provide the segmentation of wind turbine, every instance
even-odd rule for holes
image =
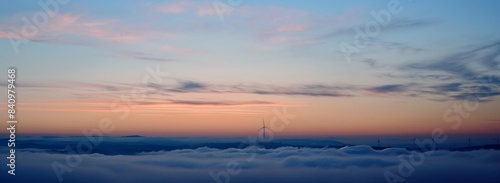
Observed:
[[[265,137],[266,133],[265,132],[266,128],[265,123],[263,118],[262,123],[263,124],[262,128],[259,128],[263,130],[263,142],[265,140],[266,136]]]

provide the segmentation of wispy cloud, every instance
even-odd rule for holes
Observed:
[[[188,1],[176,1],[178,2],[169,3],[165,3],[157,5],[153,5],[155,6],[153,8],[158,11],[165,13],[181,13],[185,11],[186,11],[187,8],[193,5],[193,3]]]
[[[309,85],[287,86],[277,86],[267,85],[247,84],[227,85],[215,84],[206,84],[201,82],[187,81],[180,81],[176,87],[169,87],[169,85],[158,85],[154,88],[162,92],[183,93],[199,92],[200,93],[234,93],[249,94],[272,95],[288,95],[292,96],[295,95],[299,95],[315,97],[341,97],[352,96],[347,91],[350,87],[335,86],[317,85]]]
[[[84,44],[88,44],[94,41],[118,43],[135,43],[149,39],[156,36],[162,36],[167,37],[171,35],[171,33],[164,31],[157,31],[141,27],[131,24],[127,24],[118,20],[110,19],[93,19],[88,16],[86,16],[70,13],[61,13],[52,18],[46,25],[37,29],[37,34],[29,37],[23,36],[24,35],[21,28],[17,24],[13,23],[18,17],[16,16],[6,20],[5,25],[0,30],[0,38],[4,38],[3,33],[8,31],[25,38],[33,41],[44,42],[67,43],[73,44],[77,43]]]
[[[439,59],[432,60],[424,63],[418,63],[406,65],[401,68],[403,69],[424,70],[439,71],[451,74],[458,77],[462,79],[473,79],[482,76],[484,72],[480,72],[480,70],[487,71],[493,71],[497,69],[500,63],[497,58],[500,52],[500,41],[495,43],[486,45],[476,48],[461,52]]]
[[[492,97],[500,95],[500,76],[497,72],[500,64],[500,60],[498,60],[500,53],[500,42],[494,42],[496,43],[486,45],[460,52],[438,59],[423,62],[404,65],[401,69],[410,72],[436,72],[440,75],[445,75],[453,77],[454,82],[442,83],[430,87],[437,92],[456,100],[469,100]]]
[[[219,15],[216,12],[214,7],[212,3],[209,3],[201,1],[190,1],[183,0],[179,1],[166,3],[154,4],[148,4],[149,8],[162,13],[171,14],[190,13],[194,14],[198,16],[215,16]],[[231,13],[229,10],[227,13]]]
[[[206,101],[200,100],[196,101],[192,100],[168,100],[173,104],[179,104],[194,105],[221,106],[259,106],[274,105],[278,105],[277,103],[264,101]]]
[[[436,90],[436,91],[440,93],[455,92],[461,91],[460,85],[461,87],[462,85],[462,83],[448,83],[444,84],[440,84],[433,86],[430,87]]]
[[[171,58],[154,57],[142,52],[135,52],[130,51],[126,52],[122,52],[118,54],[116,54],[116,57],[121,58],[136,60],[153,61],[166,62],[173,61],[177,61],[177,59]]]
[[[281,25],[277,26],[268,33],[276,33],[292,31],[302,31],[306,29],[306,25],[302,24],[289,24],[285,25]]]
[[[217,174],[220,170],[226,170],[228,162],[232,162],[236,171],[237,170],[242,172],[230,177],[231,181],[246,183],[261,182],[265,183],[286,182],[329,182],[333,179],[340,182],[386,182],[384,171],[397,171],[400,164],[409,160],[401,160],[400,155],[408,155],[414,153],[401,148],[390,148],[383,150],[374,150],[368,146],[352,146],[338,149],[328,148],[315,149],[309,148],[282,147],[275,149],[268,149],[256,147],[250,147],[242,149],[216,149],[212,148],[182,149],[170,151],[148,152],[132,155],[118,155],[84,154],[80,155],[84,161],[73,172],[63,174],[64,181],[73,182],[101,182],[105,181],[122,182],[163,182],[167,181],[172,182],[213,182],[217,179],[223,181],[225,177]],[[500,178],[496,172],[500,165],[498,159],[500,151],[492,150],[480,150],[466,152],[437,151],[431,156],[426,157],[425,162],[418,166],[418,171],[405,179],[410,182],[416,181],[433,183],[438,182],[475,182],[480,178],[489,177],[481,181],[493,183]],[[18,155],[32,161],[20,161],[19,165],[26,171],[33,172],[28,176],[10,176],[6,174],[0,174],[1,179],[11,182],[29,182],[34,179],[50,182],[57,182],[57,177],[48,175],[55,175],[51,166],[51,162],[65,162],[66,154],[53,154],[42,152],[19,151]],[[440,170],[440,177],[436,180],[436,173]],[[257,157],[248,161],[253,154]],[[137,174],[144,175],[137,178]],[[84,181],[81,177],[88,177]]]
[[[427,20],[407,19],[396,19],[392,21],[389,24],[383,28],[384,31],[393,31],[397,30],[410,28],[423,27],[431,25],[435,22]],[[354,27],[364,27],[364,22],[363,24],[355,25],[351,25],[347,27],[333,27],[330,31],[325,34],[318,36],[317,39],[322,39],[320,40],[329,39],[336,38],[336,37],[344,35],[353,35],[357,33],[354,31]]]
[[[182,81],[184,82],[180,82],[180,86],[178,88],[179,90],[186,91],[190,91],[194,90],[205,89],[207,86],[204,84],[198,82],[190,81]]]
[[[220,114],[228,113],[233,114],[255,114],[257,111],[248,109],[244,109],[234,110],[240,107],[257,106],[264,107],[290,105],[298,105],[298,104],[268,101],[249,101],[227,100],[205,100],[201,99],[195,100],[183,100],[167,98],[155,99],[149,98],[144,102],[135,102],[131,101],[126,104],[117,102],[113,100],[93,101],[77,101],[67,102],[63,101],[57,102],[51,101],[29,102],[20,102],[18,109],[25,111],[50,111],[57,112],[108,113],[112,113],[113,111],[123,109],[121,108],[133,109],[133,113],[138,115],[143,114],[153,114],[162,115],[167,108],[170,113],[181,114],[179,113],[196,114],[200,115],[211,111]],[[200,107],[210,110],[208,111],[200,110]],[[215,110],[211,107],[218,107],[218,110]],[[263,111],[258,111],[260,113],[264,113]],[[191,108],[193,107],[198,107],[195,109]]]
[[[368,91],[376,93],[388,93],[399,92],[403,92],[407,90],[413,84],[393,84],[389,85],[385,85],[369,88]]]

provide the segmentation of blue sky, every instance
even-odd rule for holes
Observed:
[[[146,134],[161,134],[163,129],[156,129],[161,124],[179,123],[195,125],[202,123],[229,124],[222,134],[238,135],[249,131],[241,130],[235,134],[229,133],[230,129],[245,129],[269,113],[269,107],[281,105],[297,106],[295,112],[305,117],[286,130],[287,135],[369,134],[406,133],[425,133],[442,124],[442,113],[454,104],[470,100],[477,88],[484,89],[480,98],[481,107],[467,120],[475,122],[456,133],[497,133],[500,116],[493,111],[500,105],[498,99],[500,34],[499,13],[497,1],[316,1],[180,1],[72,1],[58,4],[58,10],[42,25],[37,27],[37,34],[24,36],[29,41],[20,45],[17,54],[8,35],[23,35],[23,17],[32,22],[34,14],[47,12],[35,1],[0,1],[0,54],[3,60],[0,69],[4,70],[13,66],[18,68],[21,100],[27,103],[19,109],[52,127],[62,123],[68,118],[54,119],[55,114],[68,111],[65,107],[75,108],[70,112],[83,117],[73,129],[46,130],[42,133],[75,133],[88,123],[83,121],[111,114],[102,111],[103,107],[140,84],[149,67],[159,67],[168,74],[159,85],[144,85],[152,91],[144,102],[152,105],[143,109],[139,107],[117,133],[130,133],[137,121],[155,121],[150,127],[138,132]],[[388,25],[381,28],[379,34],[369,38],[369,44],[351,57],[352,61],[348,63],[341,49],[341,43],[353,44],[357,35],[355,27],[362,29],[374,20],[371,12],[388,11],[388,3],[399,3],[402,12],[392,15]],[[220,132],[180,127],[168,132],[179,131],[180,135],[204,134],[213,135]],[[231,10],[221,14],[214,6],[214,2]],[[36,120],[30,116],[31,132],[35,134]],[[211,115],[207,123],[198,115]],[[75,102],[62,106],[53,106],[59,102]],[[366,117],[359,117],[354,110],[364,112]],[[236,119],[241,123],[231,124],[228,118]],[[390,131],[377,126],[395,126]],[[160,116],[156,118],[147,117],[149,113]],[[380,116],[390,110],[392,115]],[[168,106],[157,107],[158,103]]]

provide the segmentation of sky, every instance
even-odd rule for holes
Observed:
[[[279,125],[284,128],[267,130],[277,136],[324,136],[417,135],[431,134],[435,128],[443,129],[446,134],[472,134],[491,135],[500,133],[500,88],[500,40],[498,18],[500,1],[432,1],[428,0],[374,1],[218,1],[50,1],[0,1],[0,69],[3,73],[12,67],[16,68],[17,113],[21,134],[81,135],[83,130],[99,129],[101,121],[110,121],[115,128],[105,135],[194,136],[242,136],[255,135],[263,123]],[[294,118],[286,122],[278,117],[285,112]],[[6,104],[7,93],[1,92],[1,103]],[[5,76],[0,84],[5,90],[8,82]]]

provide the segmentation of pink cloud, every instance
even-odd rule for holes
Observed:
[[[264,31],[263,34],[275,34],[280,33],[282,35],[281,33],[285,32],[298,32],[303,31],[306,29],[306,25],[304,24],[285,24],[283,25],[279,25],[275,27],[270,30]]]
[[[213,7],[214,6],[201,6],[203,7],[199,7],[197,11],[197,15],[200,16],[212,16],[217,15],[217,13]]]
[[[8,38],[9,37],[8,32],[0,30],[0,38]]]
[[[181,13],[185,11],[186,9],[192,5],[190,2],[184,1],[178,1],[180,2],[161,4],[162,5],[158,5],[153,9],[157,9],[155,10],[165,13]]]
[[[200,2],[199,2],[177,1],[179,2],[161,4],[155,5],[150,5],[152,9],[163,13],[168,13],[170,14],[187,12],[194,13],[199,16],[214,16],[218,14],[215,10],[215,9],[211,3],[201,2]]]
[[[51,19],[48,24],[47,27],[49,27],[52,29],[61,29],[68,26],[72,25],[81,17],[71,14],[58,14],[58,15]]]
[[[297,9],[280,7],[278,6],[253,6],[247,5],[249,6],[241,6],[234,10],[235,13],[247,18],[261,21],[260,24],[290,23],[302,22],[311,16],[309,13],[305,11]],[[259,22],[254,22],[257,23]]]
[[[61,34],[66,34],[77,35],[105,40],[115,41],[120,42],[135,42],[146,39],[147,34],[140,34],[139,31],[113,20],[84,20],[77,16],[69,14],[63,14],[55,17],[53,23],[49,24],[46,28],[51,30],[51,32],[57,32]]]
[[[309,12],[298,9],[275,6],[265,6],[243,5],[235,8],[231,15],[232,19],[228,20],[246,20],[244,21],[231,22],[234,24],[241,27],[241,29],[246,29],[250,36],[254,36],[256,41],[256,46],[258,49],[265,48],[262,50],[267,50],[269,44],[276,45],[291,46],[298,45],[311,44],[313,41],[306,41],[308,33],[307,31],[313,20],[313,17]]]
[[[32,40],[62,43],[68,43],[72,44],[83,40],[88,41],[90,37],[99,41],[103,41],[125,43],[135,43],[149,39],[167,36],[168,37],[172,36],[171,32],[153,30],[146,27],[141,27],[134,25],[124,23],[117,20],[105,19],[91,19],[78,15],[68,13],[62,14],[62,13],[51,18],[47,24],[37,30],[37,34],[28,36],[24,36],[21,31],[21,25],[17,25],[6,21],[5,25],[0,30],[0,38],[8,38],[10,32],[22,37]],[[80,38],[76,38],[73,36],[79,36]]]
[[[267,50],[276,46],[291,46],[291,47],[315,44],[321,41],[318,37],[324,34],[328,34],[331,30],[339,27],[343,27],[347,24],[351,24],[357,17],[357,13],[356,9],[347,9],[341,13],[326,16],[320,15],[313,12],[307,11],[300,9],[276,6],[265,6],[244,5],[236,7],[228,20],[246,20],[244,21],[235,21],[230,23],[240,26],[241,29],[246,29],[250,36],[254,36],[255,43],[255,47],[260,50]]]
[[[306,26],[301,24],[291,24],[287,25],[281,25],[275,28],[274,31],[276,32],[293,31],[300,31],[304,30]]]

